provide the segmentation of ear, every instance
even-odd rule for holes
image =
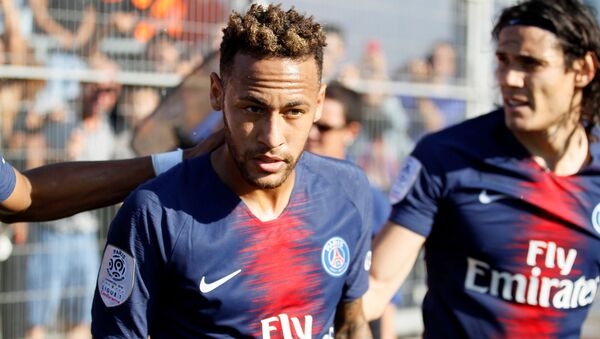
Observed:
[[[325,84],[321,84],[319,90],[318,94],[316,107],[315,114],[313,121],[314,122],[318,121],[320,118],[322,114],[325,95],[327,85]]]
[[[216,111],[220,111],[223,109],[224,95],[223,85],[222,80],[216,73],[212,72],[210,75],[210,101],[212,108]]]
[[[350,146],[355,141],[359,134],[361,130],[362,126],[359,122],[355,121],[348,123],[346,127],[345,128],[347,132],[345,137],[344,140],[346,147]]]
[[[587,86],[594,78],[597,70],[598,64],[598,60],[596,56],[593,52],[589,51],[582,58],[574,61],[573,67],[575,71],[575,86],[578,88],[583,88]]]

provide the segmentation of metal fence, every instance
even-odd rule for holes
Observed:
[[[206,76],[208,71],[215,69],[213,50],[218,44],[222,24],[232,9],[244,9],[247,0],[96,0],[92,2],[69,0],[2,0],[0,55],[0,148],[5,157],[20,170],[58,161],[103,159],[149,153],[192,143],[200,137],[192,127],[208,118]],[[496,94],[492,75],[493,47],[489,33],[495,12],[511,0],[372,0],[280,0],[286,8],[291,5],[312,14],[329,28],[325,77],[341,80],[361,93],[366,103],[363,114],[363,132],[349,152],[375,184],[387,191],[403,159],[422,135],[492,109]],[[32,277],[32,259],[56,250],[44,244],[45,230],[52,228],[68,232],[78,229],[72,220],[50,225],[38,224],[3,226],[0,232],[16,240],[11,256],[0,264],[0,338],[22,338],[32,326],[32,309],[57,297],[44,283],[44,276]],[[93,286],[80,283],[58,292],[59,304],[46,329],[51,336],[64,337],[79,314],[77,297],[87,298]],[[401,308],[415,315],[425,291],[423,265],[419,264],[401,291]],[[117,207],[92,212],[85,217],[91,225],[85,231],[92,234],[100,249],[103,245],[107,228]],[[84,122],[97,109],[102,109],[102,123],[111,128],[107,131],[89,130]],[[407,320],[407,312],[397,322],[397,331],[406,335],[419,333],[420,328]],[[49,271],[63,269],[62,257]],[[66,275],[80,274],[66,267]],[[31,289],[32,278],[41,286]]]

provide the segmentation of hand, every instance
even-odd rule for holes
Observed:
[[[203,155],[211,151],[224,144],[225,137],[225,133],[223,127],[221,129],[215,132],[205,139],[193,147],[184,150],[184,159],[188,159]]]

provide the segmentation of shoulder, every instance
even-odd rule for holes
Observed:
[[[364,214],[366,209],[370,209],[372,203],[371,188],[368,180],[365,174],[359,167],[348,161],[319,156],[309,152],[305,152],[299,164],[301,170],[305,172],[305,180],[313,192],[317,191],[330,199],[340,202],[344,200],[348,201]]]
[[[316,180],[320,180],[337,186],[346,191],[354,192],[358,189],[370,190],[370,186],[367,178],[363,171],[357,166],[349,161],[320,156],[309,152],[304,152],[302,160],[300,164],[308,172],[315,176]]]
[[[499,143],[500,139],[509,137],[506,126],[504,124],[503,113],[502,108],[489,113],[470,119],[458,124],[428,135],[418,142],[412,154],[421,161],[440,159],[444,159],[448,160],[450,154],[459,154],[463,156],[468,156],[482,157],[491,152],[500,152],[503,147],[503,143]]]
[[[170,169],[166,172],[154,178],[139,186],[131,195],[136,203],[140,204],[147,200],[149,203],[153,203],[175,207],[180,205],[191,199],[190,196],[202,188],[202,183],[210,180],[212,173],[208,154],[192,159],[186,160]]]

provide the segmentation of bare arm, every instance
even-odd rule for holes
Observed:
[[[371,269],[369,285],[369,289],[363,298],[365,314],[368,320],[380,318],[394,294],[409,274],[425,241],[425,237],[398,225],[388,221],[381,232],[378,234],[373,243],[373,259]]]
[[[35,21],[38,25],[41,28],[49,34],[58,39],[64,47],[70,46],[73,42],[74,36],[69,30],[65,28],[56,21],[51,17],[48,11],[48,0],[30,0],[30,5]]]
[[[75,35],[75,44],[80,47],[86,44],[90,40],[92,36],[95,31],[96,23],[96,10],[93,6],[89,6],[85,8],[82,20]]]
[[[11,195],[4,201],[0,203],[0,221],[5,222],[30,221],[52,220],[72,215],[82,211],[108,206],[121,201],[134,189],[140,184],[156,176],[150,156],[125,160],[78,162],[69,162],[43,166],[26,171],[21,174],[16,171],[16,185]],[[223,143],[224,133],[220,130],[201,143],[184,151],[184,159],[192,158],[206,153]]]
[[[357,299],[349,302],[340,302],[337,308],[335,320],[336,335],[335,336],[336,339],[366,339],[373,338],[369,328],[368,323],[363,312],[362,299]]]
[[[150,157],[125,160],[86,162],[69,162],[44,166],[26,171],[21,175],[17,174],[17,182],[14,192],[2,205],[4,211],[11,211],[17,213],[1,215],[2,222],[35,221],[55,219],[75,214],[82,211],[110,205],[122,201],[127,194],[141,183],[153,177],[154,173]],[[30,204],[26,205],[28,194],[30,198]]]

